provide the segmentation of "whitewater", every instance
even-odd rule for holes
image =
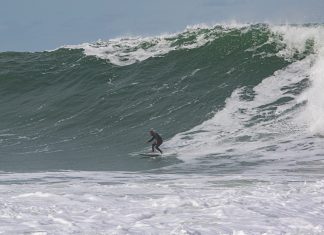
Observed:
[[[67,45],[52,51],[38,52],[0,52],[0,234],[211,234],[234,235],[324,234],[324,92],[324,25],[289,25],[245,24],[237,25],[192,26],[180,33],[148,37],[127,37],[76,45]],[[164,156],[155,158],[142,158],[137,154],[151,149],[145,142],[149,139],[148,130],[153,127],[164,137]]]

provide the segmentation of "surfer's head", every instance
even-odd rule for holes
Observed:
[[[149,132],[152,136],[155,132],[153,128],[151,128]]]

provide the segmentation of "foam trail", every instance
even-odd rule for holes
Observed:
[[[249,151],[259,148],[265,144],[261,140],[272,135],[282,135],[291,134],[302,127],[305,124],[296,122],[291,118],[294,117],[293,112],[300,112],[295,107],[299,104],[294,94],[286,94],[285,88],[297,83],[309,76],[310,70],[310,66],[313,60],[312,55],[305,59],[294,63],[283,70],[277,72],[272,76],[263,80],[264,81],[253,89],[255,96],[252,101],[241,99],[244,94],[245,90],[240,88],[234,91],[231,97],[227,99],[224,109],[216,113],[214,117],[186,132],[177,135],[166,144],[171,148],[179,149],[179,155],[184,156],[187,160],[189,156],[206,156],[214,153],[225,152],[229,149],[235,149],[240,152]],[[283,97],[291,99],[291,101],[273,105]],[[238,143],[244,141],[244,146],[233,147],[233,143]],[[275,111],[271,108],[275,106]]]
[[[321,48],[320,52],[318,53],[318,57],[315,63],[312,67],[310,77],[312,84],[311,88],[305,94],[303,98],[307,100],[307,106],[303,115],[309,123],[310,131],[314,134],[324,134],[324,92],[323,94],[324,88],[324,48]]]
[[[303,119],[307,121],[311,134],[324,134],[324,92],[323,94],[324,86],[324,27],[322,26],[311,27],[289,26],[278,26],[273,28],[273,30],[283,36],[283,40],[287,46],[285,50],[281,51],[282,55],[291,56],[295,50],[302,51],[306,49],[307,43],[311,43],[314,44],[313,48],[315,55],[314,61],[311,66],[309,78],[311,82],[311,86],[300,99],[300,101],[307,101],[307,105],[305,111],[301,115]]]

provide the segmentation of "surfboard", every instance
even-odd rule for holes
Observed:
[[[139,155],[146,157],[152,157],[163,156],[161,154],[157,153],[139,153]]]

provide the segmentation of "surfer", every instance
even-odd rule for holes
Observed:
[[[163,143],[163,139],[162,138],[157,132],[152,129],[151,128],[150,132],[149,132],[152,137],[149,141],[146,142],[148,143],[154,140],[155,140],[153,144],[152,145],[152,152],[154,152],[154,148],[156,148],[161,154],[163,153],[161,149],[158,147]]]

